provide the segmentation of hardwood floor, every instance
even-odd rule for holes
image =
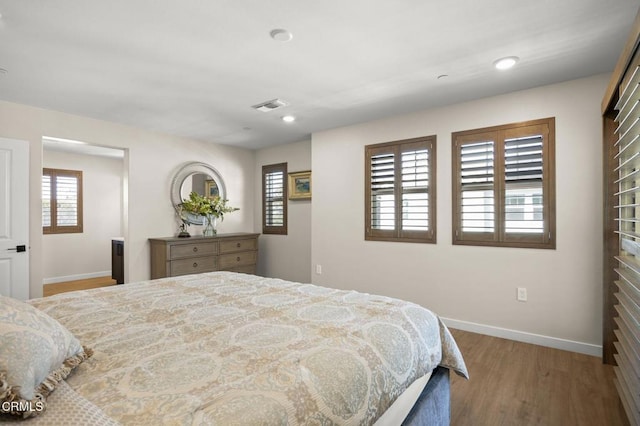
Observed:
[[[552,426],[625,426],[629,425],[615,388],[613,367],[602,363],[601,358],[452,329],[451,331],[461,350],[469,371],[470,381],[465,380],[455,374],[451,374],[451,426],[545,425]]]
[[[112,285],[116,285],[116,281],[109,276],[99,277],[95,278],[72,281],[43,285],[43,297],[45,297],[60,293],[72,291],[103,287]]]

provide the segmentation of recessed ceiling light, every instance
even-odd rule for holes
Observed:
[[[501,70],[506,70],[511,68],[518,62],[519,58],[515,56],[511,56],[507,57],[501,58],[493,62],[496,69]]]
[[[283,42],[287,42],[291,40],[293,37],[292,33],[287,30],[283,29],[273,29],[270,33],[271,38],[277,41]]]
[[[282,121],[287,122],[285,123],[290,123],[295,121],[296,119],[296,117],[291,115],[288,115],[281,117]]]

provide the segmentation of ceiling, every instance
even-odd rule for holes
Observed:
[[[392,1],[374,0],[250,0],[236,1],[208,0],[0,0],[0,69],[0,100],[66,112],[204,141],[252,149],[305,140],[317,131],[612,71],[640,6],[638,0],[396,0]],[[287,107],[260,113],[250,106],[277,98],[288,101]],[[510,71],[497,71],[492,64],[497,58],[515,55],[521,59]],[[270,32],[280,27],[294,34],[288,43],[271,39]],[[280,118],[288,113],[297,117],[294,123],[284,123]]]

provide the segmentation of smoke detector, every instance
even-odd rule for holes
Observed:
[[[257,110],[264,112],[268,112],[289,105],[289,103],[281,99],[275,99],[268,101],[255,105],[251,107]]]

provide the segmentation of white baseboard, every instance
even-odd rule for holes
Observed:
[[[602,346],[585,343],[536,334],[475,323],[447,318],[441,318],[447,327],[506,339],[564,350],[575,352],[602,358]]]
[[[77,280],[95,278],[107,276],[111,277],[111,270],[107,271],[104,271],[91,273],[71,275],[67,276],[48,278],[43,279],[43,285]]]

